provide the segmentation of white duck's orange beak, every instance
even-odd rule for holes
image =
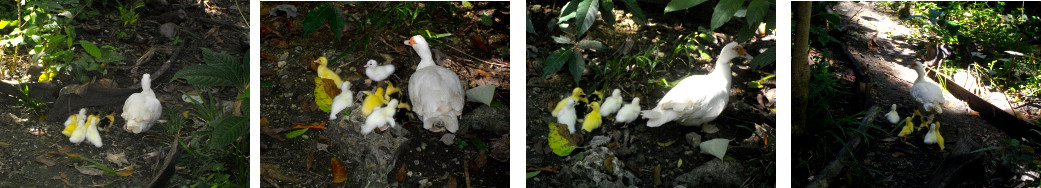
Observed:
[[[411,46],[415,45],[416,43],[414,39],[413,38],[415,37],[410,37],[409,40],[404,41],[404,44]]]
[[[749,60],[753,59],[754,57],[747,53],[747,50],[740,46],[736,46],[734,49],[738,54],[739,57],[741,57],[745,58]]]

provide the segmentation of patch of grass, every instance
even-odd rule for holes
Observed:
[[[124,27],[128,26],[132,26],[132,28],[136,28],[136,23],[139,17],[138,13],[135,11],[136,9],[144,6],[144,1],[136,1],[130,4],[124,5],[121,2],[118,9],[120,13],[120,20]]]

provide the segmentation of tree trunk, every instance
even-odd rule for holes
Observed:
[[[792,72],[793,76],[792,83],[792,133],[797,134],[802,132],[806,123],[808,98],[808,91],[810,75],[808,54],[809,46],[808,37],[809,39],[810,13],[811,15],[812,2],[796,2],[796,22],[794,46],[792,54]]]

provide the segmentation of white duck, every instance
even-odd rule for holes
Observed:
[[[629,123],[635,120],[639,115],[641,108],[639,105],[640,98],[636,97],[632,101],[631,103],[624,106],[618,111],[615,118],[615,122]]]
[[[729,90],[731,79],[730,60],[737,57],[753,58],[745,53],[744,49],[735,42],[731,42],[722,48],[721,52],[716,61],[714,70],[708,75],[694,75],[686,77],[665,95],[652,110],[646,110],[642,111],[643,118],[648,119],[647,127],[658,127],[670,121],[677,120],[684,125],[699,125],[714,120],[724,109],[729,98]]]
[[[368,78],[378,82],[384,80],[390,76],[395,70],[394,64],[378,65],[375,60],[370,59],[365,66],[365,73]]]
[[[892,110],[886,114],[885,115],[887,119],[891,124],[895,124],[898,123],[900,118],[896,110],[897,109],[897,105],[896,104],[892,104],[891,108]]]
[[[454,133],[458,128],[458,118],[461,114],[464,106],[464,90],[457,74],[443,67],[436,65],[432,57],[428,44],[421,35],[416,35],[403,42],[411,46],[421,58],[416,71],[410,78],[408,86],[409,98],[411,99],[412,109],[424,123],[424,128],[430,130],[435,124],[441,124],[449,131]]]
[[[364,125],[362,126],[361,131],[362,134],[367,134],[371,132],[375,129],[381,126],[388,125],[388,124],[392,127],[396,126],[394,116],[396,112],[396,108],[399,103],[397,99],[392,99],[387,106],[378,107],[367,117]]]
[[[620,89],[614,89],[611,96],[605,99],[600,107],[600,114],[605,117],[616,112],[617,111],[621,108],[622,104],[622,98],[620,95]]]
[[[152,126],[155,121],[159,119],[162,113],[162,109],[161,104],[150,87],[150,83],[151,79],[149,74],[144,74],[141,80],[142,92],[131,94],[124,103],[122,117],[127,120],[125,127],[127,131],[137,134],[148,130]]]
[[[86,123],[86,140],[94,146],[99,148],[103,146],[102,140],[98,131],[98,130],[97,126],[101,118],[99,116],[95,115],[90,115]]]
[[[556,119],[557,117],[557,123],[563,124],[567,125],[570,133],[573,134],[576,132],[575,124],[577,120],[577,115],[574,107],[576,103],[574,99],[566,98],[565,104],[561,108],[561,109],[557,114]]]
[[[338,117],[335,116],[343,110],[349,107],[353,106],[354,96],[353,92],[350,90],[351,86],[351,82],[343,82],[340,87],[341,91],[339,95],[335,96],[331,105],[331,109],[330,113],[329,120],[334,120]]]
[[[82,115],[77,117],[76,125],[78,125],[71,134],[69,140],[69,141],[73,143],[78,144],[84,141],[85,140],[86,132],[86,123],[89,121],[86,121],[90,118],[84,115]],[[81,109],[81,114],[85,114],[85,109]]]
[[[918,76],[910,90],[910,94],[915,101],[918,109],[916,109],[913,116],[916,115],[923,114],[924,115],[919,117],[925,117],[924,114],[929,114],[929,121],[923,122],[922,126],[926,125],[933,120],[934,115],[942,113],[943,104],[945,103],[943,95],[943,89],[936,83],[925,77],[926,75],[925,70],[921,62],[914,62],[913,68],[917,71]],[[920,114],[918,108],[922,110]]]

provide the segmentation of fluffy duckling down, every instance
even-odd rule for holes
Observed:
[[[575,100],[570,98],[565,98],[565,103],[561,108],[556,117],[557,119],[557,123],[563,124],[567,125],[570,133],[573,134],[576,132],[575,125],[577,117],[574,107],[575,103]]]
[[[101,118],[102,117],[100,117],[96,115],[90,115],[88,118],[86,127],[87,127],[85,136],[87,141],[94,146],[99,148],[103,146],[102,140],[98,131],[98,124]]]
[[[78,120],[79,119],[86,117],[86,109],[82,107],[78,114],[69,115],[71,116],[64,122],[65,127],[62,132],[62,134],[67,136],[71,136],[72,134],[79,125]]]
[[[336,73],[327,67],[327,63],[328,63],[327,59],[324,57],[320,57],[315,61],[320,64],[317,68],[317,73],[320,78],[328,79],[333,80],[333,82],[337,85],[341,85],[343,81],[342,80]]]
[[[78,125],[71,134],[69,140],[71,143],[78,144],[84,141],[86,137],[87,128],[86,130],[87,125],[86,124],[90,122],[86,120],[90,119],[90,117],[88,116],[84,116],[81,118],[77,118],[77,122],[76,124]]]
[[[897,109],[897,105],[896,104],[892,104],[891,108],[892,110],[886,114],[885,115],[887,119],[891,124],[897,124],[900,118],[896,110]]]
[[[936,123],[930,125],[930,129],[928,133],[926,135],[924,140],[922,141],[926,144],[938,144],[942,151],[943,150],[945,149],[944,144],[943,138],[939,130],[940,122],[934,122]]]
[[[600,108],[601,108],[598,102],[591,102],[590,104],[592,108],[592,109],[585,117],[583,123],[582,129],[588,132],[592,132],[594,128],[595,129],[601,126],[602,122],[600,112]]]
[[[396,111],[396,107],[399,103],[397,99],[392,99],[387,106],[377,108],[372,115],[367,116],[365,123],[361,129],[361,134],[367,134],[371,132],[375,129],[381,126],[388,125],[392,127],[396,126],[394,118]]]
[[[364,99],[362,105],[362,115],[367,117],[372,113],[374,109],[382,105],[383,103],[384,92],[383,88],[377,88],[375,93],[367,91],[361,91],[367,95]]]
[[[396,70],[393,64],[382,65],[378,65],[378,63],[374,60],[370,59],[365,66],[365,73],[368,78],[374,81],[382,81],[389,77]]]
[[[624,106],[618,111],[615,117],[615,122],[630,123],[638,117],[642,107],[639,106],[640,98],[636,97],[632,101],[631,103]]]
[[[911,117],[907,117],[906,119],[905,117],[905,125],[897,136],[906,138],[906,136],[914,132],[914,128]]]
[[[573,101],[577,103],[579,101],[587,102],[586,98],[584,96],[583,98],[584,92],[581,88],[577,87],[573,89],[572,94],[564,99],[560,100],[556,105],[551,113],[554,117],[558,116],[559,113],[565,104],[566,100],[566,99],[570,99],[575,100]]]
[[[599,111],[600,111],[601,116],[608,116],[616,112],[621,108],[622,104],[622,98],[620,95],[620,89],[614,89],[611,96],[605,99]]]
[[[330,120],[334,120],[338,117],[335,116],[343,110],[349,107],[353,106],[354,96],[353,98],[354,93],[350,90],[351,86],[350,82],[342,82],[344,83],[340,86],[341,92],[340,94],[334,97],[331,107],[330,116],[329,115]]]
[[[121,115],[126,121],[125,129],[130,132],[137,134],[148,130],[162,115],[162,107],[160,101],[156,98],[154,93],[150,86],[151,80],[149,74],[144,74],[141,80],[142,92],[139,93],[135,93],[128,97],[123,106],[123,112]]]

